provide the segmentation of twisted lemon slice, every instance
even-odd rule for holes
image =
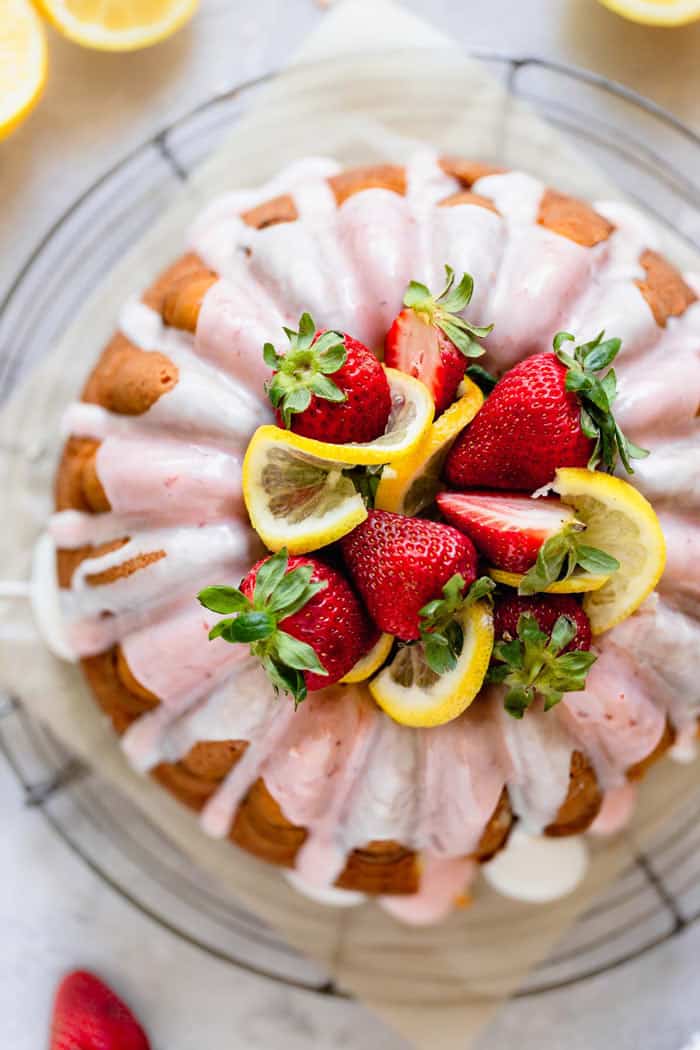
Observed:
[[[460,432],[469,424],[481,407],[484,399],[481,390],[466,377],[461,386],[461,396],[432,424],[420,443],[412,452],[397,463],[385,467],[376,493],[375,504],[377,508],[410,516],[414,516],[433,501],[440,487],[440,473],[449,448]]]
[[[611,577],[609,575],[592,573],[583,571],[575,572],[566,579],[553,582],[544,588],[543,593],[564,594],[570,594],[587,592],[597,590],[604,586]],[[488,568],[489,576],[496,582],[517,589],[524,578],[524,574],[510,572],[494,568]]]
[[[434,405],[427,388],[419,381],[393,369],[386,369],[392,396],[392,408],[385,434],[371,442],[339,445],[308,438],[271,425],[259,427],[250,443],[243,464],[243,495],[253,527],[270,550],[276,551],[286,546],[292,554],[305,553],[334,542],[351,530],[367,516],[365,505],[349,474],[359,468],[391,463],[408,455],[418,446],[433,420]]]
[[[664,570],[666,553],[664,536],[652,505],[629,483],[610,475],[581,468],[560,468],[556,473],[552,487],[562,500],[574,508],[577,516],[587,526],[586,535],[587,543],[607,552],[619,561],[620,567],[602,586],[586,594],[583,605],[595,634],[602,633],[629,616],[638,608],[655,587]]]
[[[401,647],[390,665],[369,683],[370,692],[377,703],[390,717],[400,724],[417,727],[437,726],[455,719],[471,704],[481,688],[488,668],[493,645],[493,622],[489,604],[483,600],[466,607],[458,617],[463,633],[462,649],[453,670],[437,676],[428,666],[424,658],[422,643]]]
[[[394,642],[394,636],[383,632],[375,644],[353,667],[340,681],[345,684],[352,684],[365,681],[379,670],[388,657]]]

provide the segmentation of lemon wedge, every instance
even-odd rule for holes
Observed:
[[[394,636],[383,632],[373,647],[362,657],[356,663],[353,667],[340,681],[345,684],[352,684],[365,681],[379,670],[388,657],[394,642]]]
[[[593,591],[602,588],[610,578],[609,575],[591,573],[583,571],[576,571],[566,579],[553,582],[544,588],[543,593],[564,594],[569,594]],[[517,589],[524,578],[524,574],[510,572],[494,568],[488,568],[488,574],[496,582]]]
[[[430,669],[425,661],[421,643],[401,647],[392,662],[368,684],[375,702],[393,719],[404,726],[429,727],[440,725],[455,719],[469,706],[480,690],[488,668],[493,646],[493,625],[491,611],[488,602],[479,601],[466,607],[459,618],[463,633],[462,651],[453,670],[438,676]]]
[[[43,92],[47,74],[47,48],[44,28],[29,0],[0,0],[0,139],[9,135],[28,114]]]
[[[375,506],[379,509],[414,516],[433,501],[440,487],[440,475],[447,452],[458,435],[471,421],[482,406],[484,398],[480,389],[470,379],[465,379],[461,387],[461,396],[432,424],[422,440],[413,452],[396,463],[385,467],[375,496]]]
[[[688,24],[700,17],[700,0],[599,0],[603,5],[612,11],[632,21],[645,24],[670,27]]]
[[[135,50],[153,45],[169,37],[194,15],[199,5],[199,0],[36,0],[37,7],[60,33],[76,43],[87,47],[112,51]]]
[[[582,468],[560,468],[556,473],[552,487],[562,500],[573,507],[578,518],[585,523],[587,543],[607,552],[619,561],[620,567],[602,586],[588,593],[582,605],[590,620],[593,633],[600,634],[630,616],[654,589],[664,570],[666,551],[662,529],[652,506],[631,484],[616,477]]]

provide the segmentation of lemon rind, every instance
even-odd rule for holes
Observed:
[[[577,494],[599,500],[603,505],[615,509],[633,519],[640,530],[640,541],[649,554],[645,566],[649,570],[642,586],[627,589],[632,595],[618,610],[614,615],[602,620],[595,604],[595,591],[584,599],[583,607],[591,622],[591,629],[595,635],[603,634],[632,615],[653,591],[664,571],[666,558],[666,545],[662,529],[652,504],[633,486],[622,479],[600,472],[593,472],[580,468],[560,468],[556,473],[552,487],[564,501],[575,507],[573,499]],[[618,570],[610,579],[615,579],[622,570]],[[616,556],[622,552],[611,551]],[[601,498],[604,492],[608,498]]]
[[[369,652],[359,659],[347,674],[339,681],[343,684],[356,684],[365,681],[378,671],[386,660],[394,643],[394,637],[388,633],[383,633]]]
[[[0,142],[6,138],[22,124],[36,106],[43,94],[46,86],[48,74],[48,47],[45,29],[32,5],[27,3],[26,18],[32,22],[35,32],[32,31],[34,46],[38,49],[38,53],[31,60],[37,74],[28,91],[20,101],[18,108],[8,112],[5,118],[0,112]]]
[[[603,574],[599,575],[580,573],[572,576],[565,580],[556,581],[537,593],[562,594],[571,594],[592,592],[603,587],[611,576]],[[517,589],[526,574],[515,573],[491,567],[487,571],[489,576],[497,583]]]
[[[63,9],[62,0],[34,0],[39,11],[62,36],[81,46],[95,50],[118,52],[133,51],[149,47],[167,39],[185,25],[195,14],[199,6],[200,0],[180,0],[173,4],[174,14],[170,17],[163,19],[151,26],[121,31],[113,31],[98,27],[92,22],[90,26]]]

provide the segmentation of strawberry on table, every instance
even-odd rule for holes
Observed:
[[[380,510],[370,510],[367,519],[341,540],[342,554],[351,576],[375,624],[383,631],[406,641],[418,640],[421,636],[421,611],[426,604],[443,597],[443,589],[457,573],[462,577],[461,592],[476,580],[477,554],[470,539],[450,526],[424,519],[412,518]]]
[[[228,642],[249,644],[252,654],[259,658],[276,690],[291,694],[297,706],[308,693],[340,681],[378,640],[379,633],[367,616],[350,584],[339,571],[317,558],[301,556],[289,558],[285,548],[276,554],[256,563],[238,588],[222,586],[208,587],[198,595],[200,603],[208,609],[226,616],[211,629],[210,639],[221,637]]]
[[[453,401],[470,359],[481,356],[484,352],[475,339],[488,335],[493,326],[477,327],[464,320],[461,313],[470,302],[473,291],[473,278],[465,272],[458,285],[454,288],[455,274],[451,267],[445,265],[446,286],[436,298],[424,284],[412,280],[403,299],[404,308],[395,319],[385,338],[385,364],[420,379],[430,390],[435,402],[436,414],[442,413]]]
[[[576,520],[573,509],[555,498],[535,498],[516,492],[457,492],[445,491],[437,495],[437,505],[448,522],[470,536],[478,550],[487,558],[491,567],[518,574],[526,574],[519,587],[519,594],[530,594],[544,589],[556,581],[569,578],[578,566],[588,572],[601,574],[615,572],[619,567],[618,561],[604,552],[585,544],[585,526]]]
[[[50,1050],[150,1050],[150,1045],[145,1033],[125,1003],[97,977],[86,971],[75,971],[64,978],[57,989],[52,1017]]]
[[[532,597],[521,597],[511,594],[496,595],[493,610],[495,643],[488,677],[490,681],[507,685],[505,707],[512,716],[520,719],[539,693],[543,697],[545,710],[549,710],[559,702],[565,692],[582,690],[585,686],[586,675],[597,657],[590,650],[592,634],[589,620],[579,603],[572,596],[554,595],[539,595]]]
[[[370,442],[384,433],[391,411],[391,397],[389,385],[383,366],[366,346],[346,334],[328,330],[317,331],[311,315],[305,312],[300,319],[298,332],[284,328],[291,344],[284,355],[278,353],[270,343],[264,344],[264,361],[276,372],[267,386],[267,393],[276,412],[278,424],[303,436],[337,444]]]
[[[612,368],[600,379],[596,373],[610,365],[620,349],[621,341],[617,338],[605,340],[603,331],[595,339],[568,352],[564,346],[575,338],[568,333],[560,332],[554,337],[554,351],[534,354],[506,373],[498,382],[479,413],[455,443],[446,461],[445,478],[456,488],[484,487],[532,492],[549,483],[558,467],[588,467],[593,470],[600,462],[607,471],[614,468],[618,455],[627,471],[632,474],[631,460],[648,454],[627,440],[612,416],[612,406],[616,396],[616,378]]]

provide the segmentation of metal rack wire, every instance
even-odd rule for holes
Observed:
[[[213,955],[247,971],[321,994],[344,995],[322,972],[279,939],[261,920],[244,910],[222,887],[211,885],[135,807],[100,780],[99,772],[78,762],[12,698],[0,698],[0,751],[23,787],[26,805],[39,809],[50,827],[103,881],[151,919]],[[47,352],[84,298],[159,213],[167,195],[216,144],[268,77],[237,86],[206,102],[141,145],[100,177],[55,221],[20,270],[0,306],[0,400],[7,395],[21,376]],[[575,139],[576,143],[663,224],[700,250],[700,185],[688,173],[700,172],[700,137],[661,108],[624,87],[589,72],[537,58],[475,52],[517,96],[531,102],[540,113]],[[532,975],[520,995],[532,995],[565,986],[614,968],[663,943],[700,919],[700,798],[687,803],[653,844],[585,914],[553,956]],[[19,437],[17,447],[0,451],[38,458],[42,448],[23,448]]]

